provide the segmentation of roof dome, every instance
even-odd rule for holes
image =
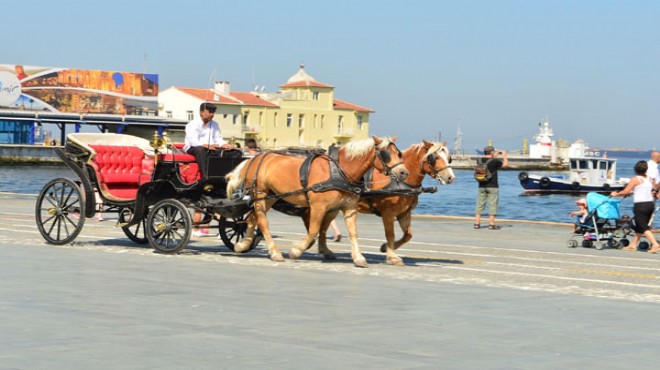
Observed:
[[[304,70],[304,64],[300,64],[300,68],[295,74],[290,77],[284,85],[281,85],[281,87],[311,87],[309,86],[318,87],[327,87],[331,88],[333,86],[323,83],[317,81]]]
[[[317,81],[304,70],[304,64],[300,64],[300,69],[293,75],[287,80],[287,84],[295,83],[300,82],[315,82]]]

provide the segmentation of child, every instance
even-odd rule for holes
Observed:
[[[576,218],[574,226],[574,232],[576,232],[578,228],[578,224],[583,223],[585,222],[586,216],[588,213],[586,202],[586,198],[582,198],[576,201],[576,205],[578,206],[578,210],[573,211],[569,213],[569,217],[574,217]]]

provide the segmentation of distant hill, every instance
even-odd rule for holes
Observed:
[[[633,158],[648,159],[652,151],[639,148],[589,148],[589,150],[594,151],[598,151],[602,153],[606,153],[609,157],[620,158]]]

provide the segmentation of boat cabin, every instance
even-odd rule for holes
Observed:
[[[595,184],[612,183],[616,181],[616,159],[600,158],[571,158],[569,169],[571,182],[577,182],[582,185]]]

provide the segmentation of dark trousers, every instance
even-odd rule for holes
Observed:
[[[193,147],[188,149],[186,153],[194,156],[199,167],[199,170],[203,178],[207,178],[207,170],[209,153],[208,149],[201,146]]]

